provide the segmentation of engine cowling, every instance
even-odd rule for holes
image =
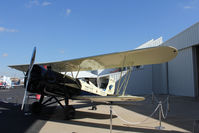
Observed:
[[[75,79],[66,75],[61,74],[50,69],[50,67],[47,69],[40,65],[34,65],[30,75],[30,78],[27,90],[28,91],[32,93],[36,93],[40,94],[49,95],[68,96],[69,98],[72,96],[79,95],[81,90],[81,84],[79,80],[77,79]],[[26,77],[25,79],[25,84],[26,82]]]

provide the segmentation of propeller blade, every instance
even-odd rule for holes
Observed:
[[[34,47],[31,59],[29,67],[30,70],[31,68],[32,67],[33,67],[35,59],[36,53],[36,47]]]
[[[30,78],[30,75],[34,64],[36,53],[36,47],[34,47],[31,59],[28,71],[27,70],[28,74],[27,72],[27,77],[25,89],[24,95],[22,103],[21,110],[23,110],[25,102],[26,102],[27,96],[27,90]]]

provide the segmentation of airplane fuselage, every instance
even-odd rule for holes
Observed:
[[[71,98],[73,96],[80,95],[81,91],[81,84],[79,80],[59,73],[51,70],[50,68],[46,69],[43,66],[39,65],[34,65],[31,72],[30,77],[30,81],[29,81],[27,90],[32,93],[36,93],[44,95],[53,95],[58,96]],[[25,84],[27,79],[25,77]]]

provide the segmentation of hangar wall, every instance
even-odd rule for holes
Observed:
[[[193,62],[192,51],[192,47],[187,48],[182,50],[179,50],[178,55],[176,58],[168,63],[168,70],[169,88],[170,94],[177,95],[185,96],[189,96],[194,97],[194,79]]]
[[[173,46],[179,50],[192,46],[197,45],[195,44],[199,44],[199,22],[195,24],[185,30],[173,37],[162,44],[162,45],[167,46]]]
[[[152,92],[152,65],[147,65],[142,68],[140,69],[134,69],[129,80],[128,86],[127,87],[126,94],[140,95],[147,94],[151,94]]]
[[[165,63],[163,64],[158,64],[152,65],[152,87],[153,93],[158,94],[166,94],[167,92],[167,76],[166,78],[167,74],[166,68],[167,64]]]
[[[145,65],[147,66],[142,66],[139,68],[134,67],[133,70],[133,71],[129,80],[129,82],[126,90],[126,94],[139,95],[151,94],[153,90],[153,72],[152,70],[153,66],[151,65]],[[148,47],[152,47],[159,46],[163,41],[161,36],[160,38],[159,38],[155,40],[153,39],[143,44],[136,48],[137,49],[145,48]]]
[[[190,27],[175,36],[160,45],[167,46],[172,46],[178,49],[179,53],[177,57],[171,61],[170,62],[161,64],[144,66],[144,69],[133,74],[128,86],[127,91],[128,94],[138,94],[136,95],[148,94],[152,92],[160,94],[167,94],[183,96],[188,96],[195,97],[196,95],[195,93],[199,90],[196,85],[199,80],[195,78],[197,77],[195,73],[199,70],[195,70],[194,67],[195,68],[199,69],[199,66],[195,67],[194,54],[194,46],[199,45],[199,23],[196,23]],[[149,48],[151,46],[147,44]],[[199,52],[198,54],[197,52],[198,56],[199,58]]]
[[[168,76],[168,89],[171,95],[189,96],[194,97],[195,95],[195,84],[196,80],[194,78],[194,68],[193,70],[195,63],[194,65],[193,49],[192,47],[199,44],[199,23],[197,23],[192,26],[178,34],[172,38],[162,44],[162,45],[167,46],[172,46],[178,49],[179,52],[177,57],[168,63],[168,74],[166,75],[167,74],[163,72],[163,78]],[[161,70],[165,72],[165,68]],[[164,83],[166,82],[165,80]]]

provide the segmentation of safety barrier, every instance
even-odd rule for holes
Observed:
[[[128,121],[123,118],[115,111],[111,105],[110,106],[110,110],[111,114],[113,112],[118,118],[119,119],[124,122],[132,125],[146,124],[146,120],[147,121],[153,117],[155,113],[159,111],[159,126],[155,127],[156,129],[160,130],[164,129],[164,128],[161,123],[162,123],[162,118],[165,119],[167,118],[169,110],[169,96],[166,96],[168,97],[164,100],[163,101],[163,102],[158,100],[156,96],[154,95],[151,97],[154,98],[157,104],[157,105],[153,112],[149,115],[150,116],[141,121],[137,122],[132,122]],[[163,108],[163,104],[166,104],[166,109],[165,114]],[[112,129],[112,125],[111,126],[111,131]],[[112,116],[110,117],[112,118]],[[112,124],[112,120],[111,121]]]

